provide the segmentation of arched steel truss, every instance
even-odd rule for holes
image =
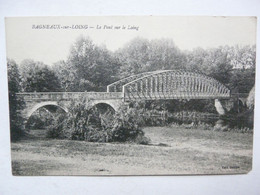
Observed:
[[[222,84],[216,80],[210,77],[206,76],[202,74],[185,71],[171,70],[165,70],[159,71],[138,74],[116,82],[108,86],[108,92],[112,92],[123,91],[123,97],[125,101],[136,100],[144,100],[167,99],[224,99],[230,97],[230,90]]]
[[[137,79],[153,74],[158,72],[162,72],[162,70],[158,70],[160,71],[147,72],[141,73],[127,77],[117,81],[107,86],[107,92],[122,92],[123,86],[128,83]]]

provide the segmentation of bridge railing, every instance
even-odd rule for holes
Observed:
[[[78,99],[82,97],[85,97],[91,99],[121,99],[122,97],[122,92],[78,92],[34,92],[32,93],[17,93],[17,96],[24,99],[25,101],[48,100],[65,100]]]

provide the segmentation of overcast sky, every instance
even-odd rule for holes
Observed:
[[[152,39],[168,38],[172,39],[181,50],[190,50],[197,47],[208,48],[213,47],[217,47],[221,45],[252,45],[256,43],[256,17],[162,17],[148,16],[146,17],[34,17],[12,18],[6,18],[6,25],[7,57],[13,59],[18,63],[25,59],[32,59],[36,61],[41,61],[49,65],[61,60],[66,60],[71,45],[80,35],[88,36],[93,40],[95,44],[104,45],[110,50],[114,51],[121,47],[135,37],[142,37]],[[38,25],[59,25],[60,29],[32,29]],[[72,29],[82,24],[86,29]],[[72,27],[68,29],[61,29],[66,26]],[[114,29],[117,25],[121,29]],[[112,25],[112,30],[108,27]],[[122,30],[123,26],[127,28]]]

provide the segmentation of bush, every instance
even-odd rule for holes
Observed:
[[[122,106],[118,112],[114,114],[112,121],[111,118],[112,113],[109,110],[105,113],[101,114],[97,108],[91,107],[89,101],[85,99],[76,102],[72,102],[70,106],[70,112],[66,115],[62,115],[57,118],[54,123],[49,129],[47,135],[52,138],[63,138],[75,140],[83,140],[91,142],[124,142],[128,141],[142,144],[146,144],[150,141],[144,137],[144,133],[141,128],[142,121],[141,112],[137,109],[137,105],[131,108],[124,106]]]
[[[56,118],[54,123],[49,128],[48,135],[53,138],[66,138],[76,140],[86,140],[89,132],[98,127],[100,127],[100,124],[99,117],[95,111],[96,110],[90,109],[90,106],[89,101],[83,98],[78,101],[72,101],[69,107],[70,112],[65,115],[61,115]],[[95,127],[91,126],[95,125]]]
[[[151,143],[151,139],[146,137],[146,136],[143,135],[145,134],[138,134],[134,140],[135,143],[145,145],[149,145],[147,144]]]
[[[29,119],[26,124],[26,128],[31,129],[43,129],[51,125],[52,125],[54,118],[53,118],[54,116],[43,108],[40,108],[40,109],[33,113]]]
[[[63,126],[66,121],[66,115],[63,115],[61,114],[59,115],[54,119],[52,124],[49,127],[48,125],[48,129],[46,137],[49,138],[66,138],[66,135],[63,129],[65,127]]]
[[[248,109],[240,113],[234,112],[230,112],[226,114],[221,116],[220,119],[224,121],[225,125],[227,125],[231,128],[242,128],[246,127],[252,129],[253,129],[254,121],[254,109]]]
[[[171,127],[177,128],[176,127],[188,129],[196,129],[207,130],[211,130],[213,129],[213,125],[211,124],[206,123],[202,122],[195,123],[193,122],[189,124],[181,123],[183,124],[175,123],[174,122],[170,124],[170,128]]]
[[[227,126],[223,120],[218,120],[215,125],[213,129],[215,131],[228,131],[229,129],[228,124]]]
[[[107,125],[107,129],[111,129],[112,140],[120,142],[131,141],[135,140],[138,136],[144,136],[144,134],[141,128],[141,127],[143,123],[141,111],[136,108],[138,107],[128,108],[130,107],[125,107],[123,106],[115,115],[114,119],[111,124]]]

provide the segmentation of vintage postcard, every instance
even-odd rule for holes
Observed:
[[[9,97],[12,173],[21,176],[69,175],[164,175],[237,174],[248,173],[252,167],[254,120],[254,99],[256,56],[256,17],[164,16],[95,16],[91,17],[9,17],[5,18]]]

